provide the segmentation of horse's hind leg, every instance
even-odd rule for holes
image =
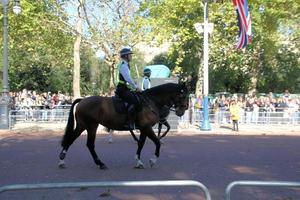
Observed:
[[[138,140],[136,136],[137,135],[135,135],[133,130],[129,130],[133,138],[137,143],[138,141]]]
[[[160,121],[158,124],[158,133],[157,137],[160,138],[161,138],[160,135],[162,128],[162,123]]]
[[[108,129],[108,141],[109,143],[113,143],[113,136],[114,130],[112,129]]]
[[[92,124],[94,125],[90,125],[90,126],[87,130],[88,134],[87,135],[87,144],[86,144],[94,160],[95,164],[99,166],[100,169],[107,169],[106,165],[100,160],[96,152],[95,151],[95,143],[96,133],[98,126],[98,124]]]
[[[64,160],[66,156],[66,154],[69,148],[72,144],[81,134],[84,130],[84,128],[75,127],[77,128],[73,131],[69,133],[69,132],[65,134],[61,143],[62,147],[62,150],[59,155],[59,168],[65,168],[65,162]]]

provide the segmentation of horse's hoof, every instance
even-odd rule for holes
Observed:
[[[66,167],[65,162],[61,160],[60,160],[58,165],[59,169],[65,169]]]
[[[149,162],[151,168],[155,166],[154,165],[156,164],[156,159],[150,159]]]
[[[58,165],[59,169],[65,169],[66,167],[66,165],[64,164],[60,164]]]
[[[144,165],[139,159],[135,167],[137,169],[144,169]]]
[[[137,165],[133,168],[138,169],[144,169],[144,165],[140,164],[138,165]]]
[[[104,164],[102,165],[101,165],[98,167],[102,170],[104,170],[108,169],[106,165]]]

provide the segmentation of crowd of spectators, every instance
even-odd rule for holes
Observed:
[[[241,123],[256,123],[261,120],[262,116],[270,116],[269,113],[280,113],[281,119],[285,117],[291,118],[293,122],[300,123],[300,95],[292,95],[286,89],[281,95],[275,95],[272,93],[261,95],[251,94],[253,95],[234,94],[232,95],[228,93],[218,94],[214,97],[209,97],[209,107],[210,113],[218,123],[228,123],[230,120],[230,106],[233,100],[234,100],[240,109]],[[40,118],[47,121],[51,115],[54,118],[59,115],[58,112],[62,112],[54,108],[63,109],[69,109],[72,103],[73,97],[68,94],[64,94],[59,91],[55,93],[48,92],[38,93],[35,91],[24,89],[19,92],[11,92],[10,95],[12,102],[12,106],[11,110],[15,111],[15,114],[18,110],[26,112],[26,118],[34,118],[34,110],[38,110],[37,118]],[[203,105],[201,100],[203,100],[201,95],[197,97],[195,95],[191,95],[190,101],[189,118],[191,123],[193,118],[201,118],[201,113]],[[191,113],[198,113],[199,116],[191,115]],[[108,97],[114,94],[107,94]],[[261,113],[267,113],[262,115]]]
[[[222,122],[225,118],[225,113],[229,113],[230,108],[230,104],[234,99],[240,108],[241,112],[240,113],[242,120],[248,120],[249,123],[252,122],[258,123],[260,116],[269,116],[266,114],[275,113],[281,113],[282,115],[277,116],[288,117],[298,121],[300,118],[299,114],[300,112],[300,96],[290,94],[288,90],[284,90],[286,91],[278,96],[276,96],[272,93],[261,95],[260,96],[255,94],[249,95],[235,94],[237,95],[221,94],[214,98],[210,98],[209,103],[210,114],[216,114],[220,116],[218,120]],[[190,108],[194,111],[202,111],[202,95],[197,97],[192,97],[190,103]]]
[[[282,112],[287,110],[296,111],[300,111],[300,96],[293,97],[286,89],[285,91],[280,97],[276,97],[271,91],[268,95],[259,96],[255,94],[251,95],[235,95],[221,94],[209,100],[209,107],[211,112],[224,111],[228,111],[231,100],[236,100],[241,109],[248,111],[255,111],[262,112],[266,111],[271,112]],[[35,91],[24,89],[19,92],[11,92],[10,94],[13,104],[13,109],[32,108],[47,109],[51,109],[58,106],[65,105],[71,105],[73,97],[68,94],[64,94],[59,91],[55,93],[48,92],[38,93]],[[202,109],[202,97],[201,95],[197,97],[193,96],[191,97],[190,106],[193,109]]]
[[[72,103],[72,97],[68,94],[63,94],[63,93],[59,91],[56,93],[46,92],[42,93],[38,93],[35,91],[28,90],[26,89],[21,90],[23,91],[17,92],[11,92],[10,95],[12,102],[12,110],[33,109],[51,109],[56,108],[60,106],[69,105]]]
[[[266,95],[259,96],[255,94],[251,95],[230,95],[226,96],[226,94],[222,94],[214,98],[210,98],[209,105],[211,112],[222,111],[229,111],[230,102],[234,99],[239,104],[240,108],[246,111],[255,111],[262,112],[266,111],[271,112],[282,112],[287,110],[296,111],[300,111],[300,96],[291,97],[293,96],[286,90],[283,94],[276,98],[272,92]],[[200,96],[191,98],[191,102],[190,106],[196,109],[202,109],[202,96]]]

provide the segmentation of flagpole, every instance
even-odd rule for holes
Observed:
[[[204,5],[204,22],[203,27],[204,41],[203,46],[204,44],[203,61],[204,64],[203,69],[203,76],[204,80],[203,85],[203,119],[202,124],[200,130],[206,131],[210,131],[211,129],[211,127],[209,121],[209,105],[208,101],[209,87],[209,81],[208,74],[209,76],[208,69],[209,52],[208,39],[208,31],[209,33],[208,26],[208,0],[205,0]]]

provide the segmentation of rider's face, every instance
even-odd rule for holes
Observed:
[[[131,61],[132,59],[132,54],[128,54],[127,59],[128,57],[128,61]]]

